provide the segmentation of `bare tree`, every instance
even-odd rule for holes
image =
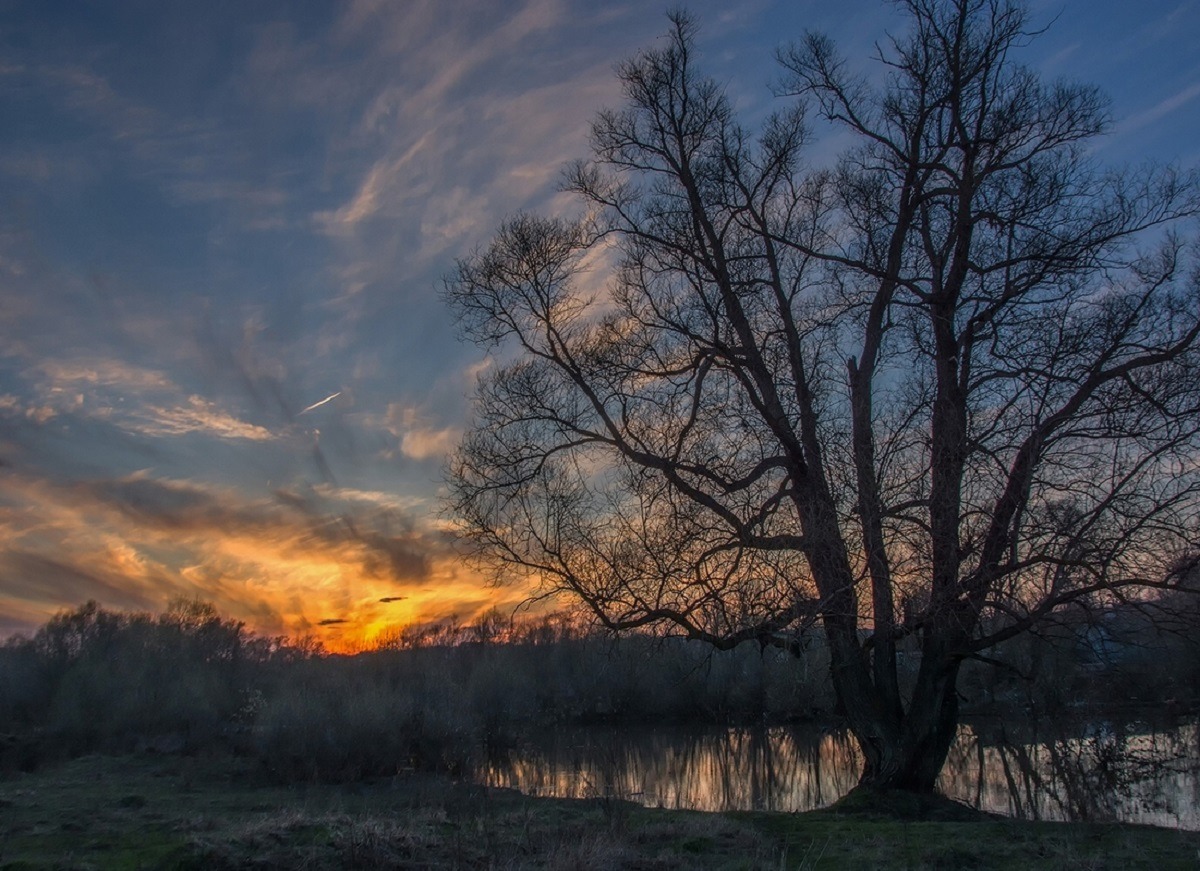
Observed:
[[[626,105],[599,115],[592,130],[593,157],[568,169],[566,185],[586,207],[578,221],[520,215],[504,224],[489,247],[460,262],[445,291],[467,337],[520,352],[479,384],[477,419],[448,470],[453,506],[475,551],[505,577],[519,569],[579,599],[613,630],[662,625],[724,649],[749,641],[795,650],[805,629],[820,623],[830,648],[832,681],[864,756],[863,787],[931,791],[956,730],[959,665],[1070,605],[1094,606],[1175,583],[1167,567],[1196,541],[1200,486],[1200,283],[1172,226],[1198,211],[1196,178],[1170,168],[1104,170],[1088,149],[1107,124],[1105,100],[1092,88],[1042,80],[1011,57],[1032,35],[1024,7],[1005,0],[903,0],[909,30],[881,46],[882,85],[853,76],[827,39],[813,34],[781,53],[787,105],[754,135],[739,125],[722,88],[694,68],[692,20],[675,14],[666,46],[645,51],[618,68]],[[806,106],[859,141],[830,170],[805,169]],[[905,685],[896,667],[901,643],[919,651],[919,672]]]

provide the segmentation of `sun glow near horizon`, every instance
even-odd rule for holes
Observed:
[[[36,576],[36,582],[6,584],[0,591],[0,609],[12,623],[0,631],[28,633],[57,612],[95,598],[103,607],[158,612],[174,597],[210,602],[223,617],[239,620],[258,634],[314,638],[334,653],[360,650],[407,625],[456,618],[466,624],[493,607],[515,607],[529,593],[525,586],[493,587],[457,555],[447,528],[384,494],[324,487],[321,492],[299,490],[248,498],[237,489],[140,473],[119,479],[59,486],[6,469],[4,494],[0,499],[0,566],[9,578]],[[49,540],[57,544],[53,558],[40,554]]]

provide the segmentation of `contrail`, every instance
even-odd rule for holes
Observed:
[[[297,414],[303,414],[324,405],[342,394],[340,390],[331,395],[305,408]]]

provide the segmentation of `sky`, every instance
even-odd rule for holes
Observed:
[[[458,556],[440,499],[442,463],[469,422],[473,384],[494,361],[458,338],[438,290],[442,278],[515,210],[568,213],[573,204],[556,190],[563,163],[586,154],[589,121],[601,108],[620,105],[613,65],[656,40],[666,27],[665,4],[590,0],[346,0],[336,1],[0,0],[0,637],[32,631],[57,611],[94,599],[111,608],[157,611],[179,596],[202,599],[261,633],[313,636],[333,649],[354,650],[412,623],[513,608],[530,594],[521,584],[490,587]],[[1093,147],[1097,157],[1120,167],[1146,161],[1200,163],[1200,0],[1032,0],[1033,21],[1049,28],[1020,59],[1047,76],[1099,84],[1112,98],[1113,130]],[[699,61],[726,89],[748,124],[774,110],[775,48],[811,29],[829,33],[856,64],[896,21],[894,7],[874,0],[700,0],[688,6],[700,21]],[[846,141],[819,127],[813,162],[829,161]]]

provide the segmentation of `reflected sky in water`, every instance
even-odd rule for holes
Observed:
[[[701,731],[588,729],[553,733],[490,763],[479,775],[489,785],[514,788],[530,794],[580,798],[614,796],[653,806],[714,811],[743,810],[805,811],[829,804],[848,792],[857,781],[861,759],[848,732],[810,727],[774,727]],[[1122,821],[1200,830],[1200,721],[1193,719],[1158,727],[1140,722],[1096,721],[1048,725],[981,722],[962,726],[942,774],[941,787],[946,794],[988,811],[1031,819],[1056,820]]]

